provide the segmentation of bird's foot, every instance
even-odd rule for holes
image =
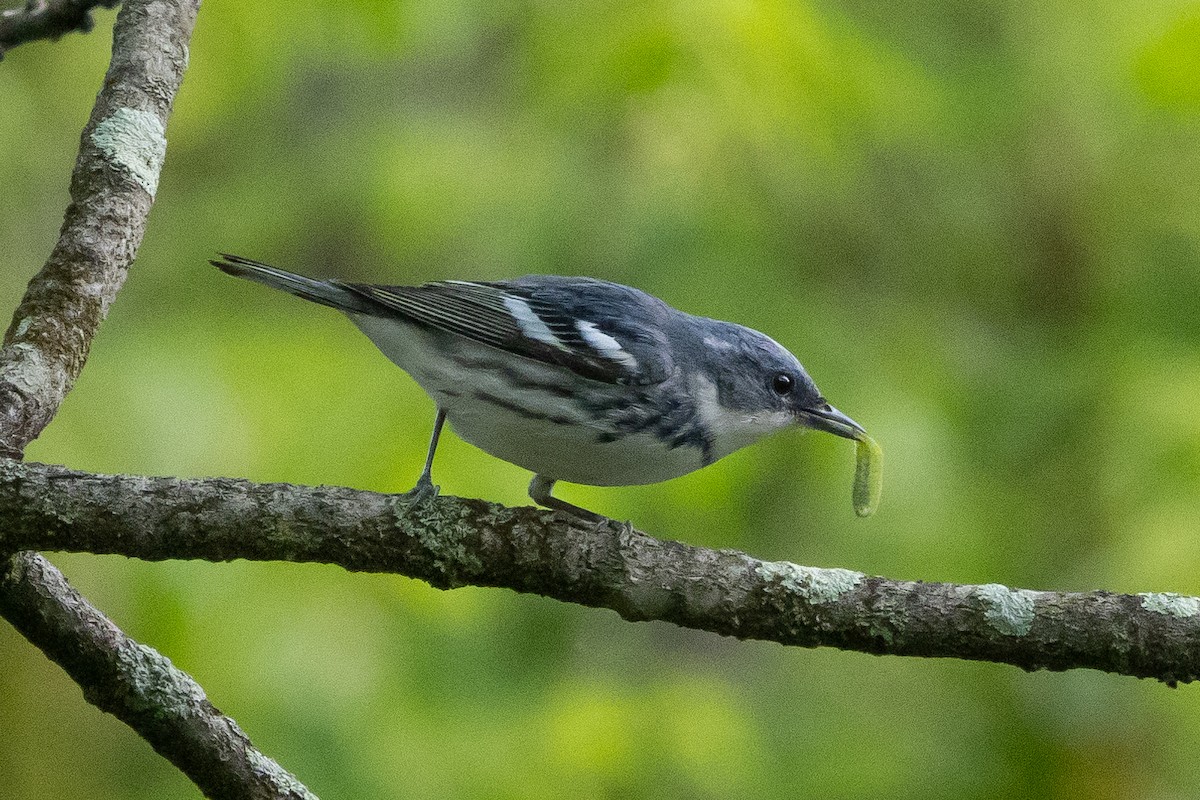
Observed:
[[[529,494],[535,503],[549,509],[562,512],[580,521],[599,526],[609,523],[609,518],[592,512],[553,496],[551,493],[555,480],[538,474],[533,477],[529,489]]]
[[[422,475],[415,486],[408,491],[400,494],[399,496],[411,505],[419,505],[429,501],[437,497],[440,491],[440,486],[434,485],[431,480],[427,475]]]
[[[572,504],[566,503],[561,503],[561,505],[555,504],[548,507],[560,511],[580,521],[599,526],[609,523],[609,518]]]

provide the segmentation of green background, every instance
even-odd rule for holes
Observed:
[[[996,582],[1037,589],[1200,592],[1200,5],[1174,2],[648,2],[204,2],[169,133],[169,152],[143,247],[76,388],[28,458],[89,470],[407,489],[418,474],[433,412],[430,401],[339,315],[219,274],[205,260],[223,249],[313,274],[391,283],[555,272],[630,282],[686,310],[741,322],[769,333],[798,354],[831,401],[866,426],[886,450],[884,502],[874,519],[855,519],[850,506],[853,446],[831,436],[784,434],[676,482],[624,490],[563,486],[562,496],[665,537],[805,563],[927,581]],[[323,797],[509,798],[644,797],[1184,798],[1200,783],[1200,691],[1090,672],[1040,675],[988,664],[891,658],[736,641],[495,589],[434,590],[413,580],[286,564],[148,562],[65,554],[52,560],[119,625],[190,672],[259,745]],[[10,309],[55,242],[79,137],[108,58],[112,12],[101,12],[95,33],[17,47],[0,64],[0,305]],[[9,627],[0,624],[0,793],[7,797],[188,798],[196,789],[119,722],[91,708],[62,673]],[[524,505],[528,474],[448,437],[434,473],[444,492]]]

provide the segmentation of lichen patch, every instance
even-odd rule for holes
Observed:
[[[1030,590],[1014,589],[998,584],[986,584],[976,588],[975,593],[985,604],[984,615],[987,622],[1000,633],[1011,636],[1023,636],[1029,633],[1036,614],[1035,601],[1038,593]]]
[[[867,577],[862,573],[839,568],[820,568],[803,566],[788,562],[763,562],[755,567],[755,573],[764,580],[776,580],[787,589],[804,597],[814,604],[834,603],[841,596],[855,589]]]
[[[159,175],[166,152],[165,130],[159,117],[153,113],[122,107],[98,124],[91,136],[92,141],[114,167],[124,171],[153,198],[156,192]]]
[[[1200,598],[1172,593],[1141,593],[1136,596],[1141,597],[1141,604],[1144,609],[1156,613],[1182,618],[1193,617],[1200,614]]]

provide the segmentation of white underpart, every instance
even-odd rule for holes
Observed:
[[[730,409],[720,403],[716,384],[700,374],[692,377],[691,387],[698,415],[713,438],[713,454],[715,458],[721,458],[766,436],[794,424],[793,415],[785,410],[771,410],[767,409],[750,411]]]
[[[594,323],[582,320],[576,320],[576,327],[586,343],[602,356],[625,366],[632,370],[637,370],[638,362],[631,354],[624,350],[619,342],[611,336],[599,330]]]
[[[571,483],[595,485],[630,485],[654,483],[683,475],[704,466],[699,449],[688,447],[671,448],[651,433],[637,433],[612,442],[599,442],[596,437],[605,429],[596,427],[587,410],[550,392],[512,385],[503,369],[511,364],[514,356],[462,337],[445,337],[393,319],[351,313],[347,315],[391,361],[409,373],[447,415],[452,428],[460,438],[497,457],[531,471]],[[579,378],[562,367],[526,359],[520,369],[533,385],[570,385]],[[558,420],[532,418],[482,399],[479,395],[496,397],[529,412]],[[611,391],[616,398],[628,391],[627,387],[594,382],[593,391]],[[455,362],[446,351],[448,340],[455,349],[454,354],[480,366],[467,369]]]
[[[524,335],[562,350],[568,349],[550,330],[546,325],[532,310],[527,303],[519,298],[506,294],[503,299],[504,305],[516,320]]]

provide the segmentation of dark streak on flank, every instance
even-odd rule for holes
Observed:
[[[498,373],[502,379],[514,388],[540,391],[561,398],[572,398],[576,394],[574,390],[561,384],[550,384],[534,381],[522,376],[515,370],[503,364],[483,359],[471,358],[456,354],[452,354],[451,359],[459,366],[467,370],[484,370]]]
[[[517,389],[529,389],[544,392],[564,399],[574,397],[576,393],[573,389],[559,384],[549,384],[532,381],[523,377],[518,373],[510,368],[498,366],[493,367],[508,384]]]
[[[557,425],[574,425],[575,421],[565,417],[554,415],[545,415],[528,409],[487,392],[476,391],[473,396],[478,399],[492,404],[524,418],[547,421]]]

